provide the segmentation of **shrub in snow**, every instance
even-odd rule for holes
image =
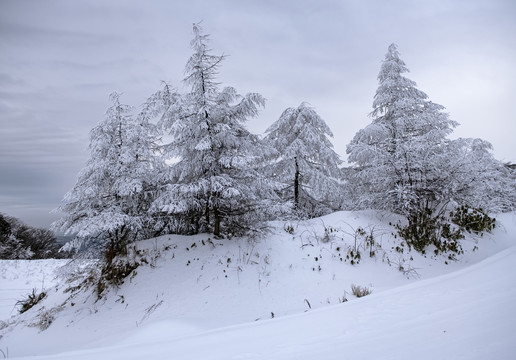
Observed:
[[[134,272],[135,275],[135,270],[140,264],[134,261],[130,261],[125,258],[118,258],[110,264],[105,264],[101,271],[100,277],[96,284],[96,289],[98,298],[101,298],[104,293],[104,291],[113,286],[119,286],[124,283],[125,279]]]
[[[418,222],[413,222],[406,225],[397,224],[396,226],[398,233],[406,242],[410,249],[412,247],[417,251],[423,253],[428,245],[434,245],[436,255],[440,252],[445,253],[449,252],[453,253],[462,254],[463,250],[459,242],[464,236],[460,228],[458,228],[449,223],[449,219],[442,217],[432,217],[430,211],[425,214],[421,214]]]
[[[469,206],[465,205],[459,207],[450,213],[451,221],[463,229],[469,232],[473,232],[479,234],[485,231],[491,232],[495,227],[496,219],[489,216],[481,209],[470,208]]]
[[[46,292],[43,291],[39,293],[36,292],[36,289],[33,289],[31,294],[28,295],[26,299],[20,300],[16,302],[16,305],[19,306],[19,313],[21,314],[27,311],[37,304],[46,297]]]
[[[53,311],[43,311],[39,316],[39,320],[38,324],[37,324],[42,331],[47,329],[52,323],[55,319],[55,315]]]

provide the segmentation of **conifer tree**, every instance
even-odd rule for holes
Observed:
[[[364,206],[387,209],[404,214],[418,213],[421,207],[432,207],[432,202],[441,200],[439,194],[442,189],[440,184],[441,172],[439,168],[449,143],[446,137],[458,123],[449,119],[442,106],[429,101],[425,93],[416,88],[415,82],[403,76],[408,70],[399,56],[396,45],[392,44],[389,48],[378,75],[379,85],[373,102],[372,123],[357,133],[348,147],[349,161],[358,165],[356,186],[361,188],[364,195],[361,200]]]
[[[175,161],[170,167],[167,177],[165,190],[155,204],[156,209],[175,215],[180,220],[181,232],[190,232],[210,231],[216,236],[249,228],[260,213],[264,213],[268,205],[267,200],[274,196],[267,180],[254,171],[252,165],[258,157],[259,139],[245,128],[244,123],[248,118],[257,116],[259,107],[264,106],[264,97],[254,92],[241,97],[232,86],[220,89],[216,79],[217,71],[225,56],[212,55],[207,45],[208,38],[197,23],[193,25],[194,38],[191,42],[193,53],[186,65],[184,82],[190,86],[190,91],[178,98],[168,116],[164,117],[162,124],[173,140],[163,147],[168,158]]]
[[[131,107],[120,103],[120,94],[114,93],[109,96],[113,104],[106,112],[106,118],[90,131],[90,157],[85,168],[79,173],[77,182],[71,191],[66,194],[62,204],[58,209],[66,214],[52,225],[54,229],[68,233],[77,233],[79,237],[100,236],[107,240],[107,259],[109,263],[117,255],[124,252],[127,244],[150,233],[145,231],[152,227],[148,211],[152,202],[152,189],[150,185],[157,169],[151,143],[150,125],[136,120],[130,113]]]
[[[334,210],[340,206],[342,189],[337,179],[339,172],[338,165],[342,162],[335,152],[329,137],[333,137],[331,130],[313,108],[304,102],[296,108],[289,108],[284,111],[278,120],[266,130],[267,134],[264,141],[277,151],[267,169],[268,174],[281,185],[280,191],[285,195],[286,199],[293,201],[295,212],[311,216],[316,216],[329,211]]]
[[[475,208],[494,209],[511,208],[511,201],[503,200],[508,198],[503,174],[507,172],[500,162],[496,161],[489,152],[491,144],[479,139],[462,139],[450,140],[446,138],[459,123],[450,119],[443,106],[431,102],[425,93],[416,88],[415,82],[403,76],[408,69],[400,58],[396,45],[391,44],[378,74],[379,86],[373,100],[372,123],[357,133],[347,148],[350,162],[355,165],[349,189],[356,193],[357,207],[366,208],[386,209],[406,216],[409,225],[403,229],[405,238],[414,241],[420,251],[431,242],[442,249],[441,237],[453,237],[444,215],[447,209],[465,205]]]

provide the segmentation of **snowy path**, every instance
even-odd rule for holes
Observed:
[[[516,308],[513,303],[516,296],[516,278],[513,273],[516,262],[516,247],[511,247],[471,267],[446,275],[421,281],[352,301],[297,315],[218,329],[183,337],[177,337],[163,340],[168,329],[177,329],[177,324],[170,322],[153,323],[135,333],[131,344],[123,343],[115,346],[30,358],[35,359],[106,360],[123,359],[411,359],[510,359],[516,351]]]

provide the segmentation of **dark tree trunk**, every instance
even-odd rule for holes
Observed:
[[[298,209],[299,207],[299,167],[297,159],[297,157],[295,157],[295,169],[294,188],[294,199],[295,209]]]
[[[205,209],[205,216],[206,226],[209,227],[210,225],[210,208],[208,202],[207,203]]]
[[[214,236],[220,236],[220,225],[221,219],[220,214],[217,207],[214,207],[214,232],[213,230]]]

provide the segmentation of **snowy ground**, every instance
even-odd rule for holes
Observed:
[[[21,316],[8,318],[10,305],[3,306],[4,329],[0,330],[0,350],[9,352],[9,357],[28,356],[44,359],[363,359],[459,359],[512,358],[516,349],[516,279],[513,275],[516,262],[516,213],[498,216],[501,224],[492,235],[481,237],[470,236],[464,242],[465,254],[454,262],[443,257],[395,251],[400,241],[394,238],[388,223],[396,220],[389,216],[366,212],[358,213],[340,212],[322,218],[300,223],[276,223],[271,235],[257,243],[245,239],[215,240],[206,235],[190,237],[166,236],[139,243],[139,248],[146,251],[150,266],[140,266],[130,279],[105,300],[97,301],[87,293],[79,293],[70,299],[71,292],[63,292],[69,285],[58,279],[52,279],[59,287],[51,289],[46,300]],[[41,287],[41,274],[51,274],[57,263],[50,261],[38,267],[31,262],[0,262],[0,289],[5,292],[23,288]],[[366,286],[374,291],[371,295],[358,299],[351,294],[351,284]],[[371,258],[365,236],[356,235],[358,227],[373,235],[375,256]],[[355,237],[361,254],[360,263],[352,266],[346,256],[355,246]],[[46,331],[40,328],[42,320],[54,319]],[[50,275],[45,275],[45,283],[51,284]]]
[[[16,302],[25,298],[35,289],[39,292],[45,288],[51,287],[57,284],[55,270],[67,263],[67,260],[35,260],[31,261],[19,260],[0,260],[0,320],[6,319],[17,313]]]

